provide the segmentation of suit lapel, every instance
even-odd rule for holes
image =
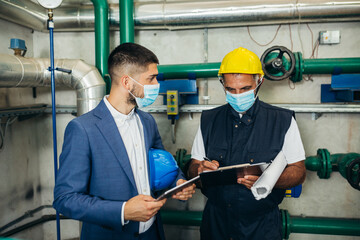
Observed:
[[[139,117],[143,126],[143,133],[145,145],[145,149],[146,153],[147,153],[150,147],[149,144],[149,132],[148,132],[150,128],[149,125],[149,121],[148,116],[147,116],[140,110],[139,110],[136,108],[135,110]]]
[[[96,124],[102,134],[106,140],[108,144],[114,153],[116,157],[123,169],[133,186],[137,190],[135,180],[133,174],[128,155],[126,149],[115,122],[110,112],[107,108],[103,100],[102,100],[98,107],[95,109],[94,114],[101,119]]]

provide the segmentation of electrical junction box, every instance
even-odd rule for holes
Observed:
[[[178,91],[176,90],[168,90],[167,93],[167,114],[170,115],[178,115],[179,113],[179,100]]]
[[[340,42],[340,31],[338,30],[334,31],[320,31],[319,34],[319,42],[321,45],[328,44],[339,44]]]

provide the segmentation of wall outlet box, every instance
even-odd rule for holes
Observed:
[[[340,42],[340,31],[338,30],[334,31],[320,31],[319,34],[319,43],[322,44],[339,44]]]

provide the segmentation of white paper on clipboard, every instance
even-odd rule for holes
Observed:
[[[200,179],[200,176],[197,176],[173,188],[166,191],[157,198],[156,201],[162,200],[162,199],[171,197],[173,195],[185,188],[191,185],[196,182],[196,181]]]

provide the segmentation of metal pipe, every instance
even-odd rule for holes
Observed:
[[[124,43],[129,42],[133,43],[134,41],[134,4],[133,0],[120,0],[120,6],[119,4],[120,10],[119,8],[120,14],[120,43]]]
[[[290,217],[290,231],[293,233],[305,233],[318,234],[337,235],[360,236],[360,226],[359,219],[336,219],[304,217]]]
[[[0,228],[0,233],[9,228],[15,225],[25,219],[31,217],[33,217],[34,214],[44,209],[48,208],[53,209],[52,205],[42,205],[34,209],[26,211],[22,216],[8,223],[1,227]]]
[[[159,65],[158,68],[159,74],[162,74],[164,79],[181,79],[188,78],[190,73],[191,74],[195,74],[196,78],[200,78],[217,77],[218,71],[220,67],[221,62],[216,62],[218,63],[202,63],[188,64],[166,65]]]
[[[52,214],[47,214],[49,215],[44,215],[37,219],[29,222],[23,225],[16,227],[15,228],[3,233],[0,233],[0,237],[6,237],[11,236],[15,234],[23,231],[38,225],[40,224],[47,223],[45,222],[56,220],[56,215]],[[67,217],[60,215],[60,219],[64,220],[68,219]],[[10,240],[12,239],[7,239]]]
[[[360,73],[360,58],[335,58],[329,59],[331,58],[327,59],[303,59],[303,74],[333,74],[356,73]]]
[[[290,233],[305,233],[316,234],[337,235],[356,236],[360,236],[360,219],[331,218],[299,217],[294,217],[290,216],[287,210],[281,210],[282,220],[283,224],[282,225],[283,237],[288,240]]]
[[[108,7],[107,0],[91,0],[94,5],[95,19],[95,50],[96,66],[100,72],[103,77],[106,84],[106,92],[109,93],[110,89],[111,82],[108,76],[108,66],[107,61],[109,54],[109,30],[108,11]]]
[[[360,1],[340,1],[328,2],[327,0],[313,1],[309,0],[293,1],[289,3],[279,0],[269,2],[264,0],[259,2],[230,0],[232,1],[198,1],[144,2],[137,2],[134,6],[134,19],[136,29],[167,29],[171,30],[199,28],[262,25],[286,23],[311,22],[315,23],[322,22],[360,21]],[[0,18],[7,20],[38,31],[47,31],[46,26],[46,12],[35,3],[30,1],[20,0],[16,1],[0,0]],[[95,18],[92,7],[88,5],[69,5],[56,9],[56,31],[93,31]],[[119,30],[119,4],[111,4],[109,8],[109,20],[113,30]]]
[[[340,153],[336,154],[332,154],[326,149],[317,149],[317,156],[308,156],[305,161],[305,165],[307,170],[313,171],[317,171],[320,178],[328,179],[332,171],[339,171],[341,175],[345,178],[347,178],[346,172],[346,168],[349,162],[353,161],[360,157],[360,153],[345,153],[347,154]]]
[[[199,226],[201,225],[202,217],[202,212],[198,211],[186,211],[166,210],[162,210],[160,211],[162,222],[165,224],[173,225],[194,226]]]
[[[77,96],[77,114],[79,116],[95,108],[105,94],[105,84],[97,69],[81,60],[60,59],[56,59],[54,65],[58,68],[67,69],[71,70],[71,74],[58,71],[55,72],[56,84],[58,86],[66,86],[76,90]],[[26,58],[12,55],[0,54],[0,87],[50,87],[50,73],[47,69],[50,64],[49,59],[44,59]]]
[[[53,15],[53,11],[52,9],[48,9],[48,22],[50,46],[50,65],[49,69],[51,76],[51,82],[52,116],[53,143],[54,177],[54,183],[57,178],[58,170],[58,164],[57,143],[56,119],[56,111],[55,88],[55,78],[54,55],[54,39],[53,32],[54,28]],[[57,212],[56,210],[56,224],[57,236],[57,240],[61,240],[60,217],[58,210]]]
[[[301,64],[300,63],[302,74],[329,74],[352,73],[360,73],[360,58],[339,58],[317,59],[304,59],[300,58]],[[217,74],[220,67],[220,62],[216,63],[201,63],[189,64],[167,65],[159,65],[158,67],[159,73],[163,74],[164,79],[179,79],[188,78],[188,73],[195,73],[197,78],[217,77]]]
[[[360,236],[360,225],[359,223],[360,219],[352,219],[330,218],[296,217],[290,216],[287,210],[281,210],[282,214],[283,228],[283,235],[286,239],[291,233],[299,233],[322,234],[341,235],[356,236]],[[177,225],[190,226],[200,226],[202,219],[202,212],[198,211],[184,211],[164,210],[160,210],[161,216],[163,224]]]

